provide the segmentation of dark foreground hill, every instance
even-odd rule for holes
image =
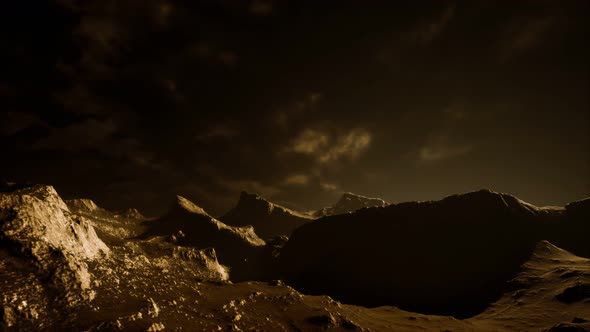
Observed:
[[[242,227],[250,225],[254,227],[256,233],[266,240],[276,236],[290,236],[291,232],[314,218],[306,214],[294,211],[269,201],[255,194],[250,194],[243,191],[236,206],[226,214],[220,218],[225,224]]]
[[[589,241],[584,244],[571,240],[574,228],[581,232],[581,223],[586,223],[586,236],[589,219],[580,217],[587,214],[587,207],[580,207],[576,215],[580,218],[574,222],[563,208],[538,208],[509,195],[484,190],[460,195],[450,196],[440,201],[400,203],[386,207],[359,210],[355,213],[326,217],[307,224],[296,230],[281,252],[280,261],[283,275],[288,282],[304,293],[327,294],[345,302],[371,306],[394,305],[404,309],[418,312],[466,317],[481,312],[501,295],[507,281],[519,272],[521,266],[530,256],[538,241],[555,236],[551,229],[564,229],[559,241],[565,247],[585,254]]]

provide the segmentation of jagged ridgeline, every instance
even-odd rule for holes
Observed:
[[[189,246],[201,248],[211,247],[215,249],[222,264],[229,266],[234,280],[249,280],[261,278],[260,273],[263,269],[265,241],[259,238],[251,226],[239,227],[229,226],[211,216],[200,207],[182,196],[176,196],[176,199],[166,214],[158,219],[143,222],[147,228],[140,238],[147,239],[154,236],[163,236],[171,242],[184,246]]]
[[[377,198],[371,198],[350,193],[344,193],[338,201],[332,206],[321,209],[317,211],[301,212],[293,210],[272,202],[256,194],[251,194],[243,191],[236,206],[219,219],[228,225],[239,226],[253,226],[256,233],[261,237],[265,239],[271,239],[280,236],[290,236],[293,231],[304,224],[310,221],[324,216],[348,213],[364,208],[375,207],[380,207],[388,205],[387,201]]]
[[[323,208],[315,212],[313,216],[320,217],[341,214],[352,212],[359,210],[363,208],[378,207],[384,207],[390,204],[383,199],[377,198],[373,198],[346,192],[341,197],[335,204],[329,207]]]
[[[590,216],[590,199],[582,200],[560,207],[536,207],[510,195],[485,190],[452,196],[436,201],[389,204],[383,200],[346,193],[331,207],[308,213],[296,212],[252,194],[243,193],[236,207],[218,220],[196,204],[181,196],[175,196],[169,210],[162,217],[146,218],[136,208],[112,213],[86,198],[63,201],[53,187],[42,185],[27,186],[1,185],[0,190],[0,331],[176,331],[279,331],[413,331],[417,330],[488,331],[583,331],[590,328],[590,259],[590,243],[587,239]]]

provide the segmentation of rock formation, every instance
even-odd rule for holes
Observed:
[[[342,195],[338,202],[331,206],[319,210],[314,213],[314,217],[318,217],[334,215],[352,212],[363,208],[376,207],[384,207],[390,204],[389,203],[379,198],[372,198],[347,192]]]
[[[264,239],[269,239],[276,236],[290,236],[291,232],[314,218],[306,214],[294,211],[269,201],[255,194],[250,194],[242,191],[238,204],[226,214],[220,218],[224,223],[234,226],[253,226],[256,233]]]
[[[87,212],[94,212],[98,210],[99,210],[99,208],[96,204],[95,202],[90,199],[72,199],[70,200],[65,200],[66,205],[72,210],[74,211]]]
[[[230,267],[232,279],[239,280],[253,277],[259,269],[259,261],[265,242],[258,237],[251,226],[239,227],[229,226],[214,218],[197,205],[183,197],[177,196],[175,202],[166,215],[156,220],[144,222],[148,230],[141,236],[145,238],[151,236],[168,236],[171,241],[179,245],[201,248],[214,248],[221,263]]]
[[[138,209],[134,208],[128,208],[122,215],[123,217],[129,219],[134,219],[141,220],[145,219],[145,216],[142,215]]]
[[[2,305],[5,316],[8,312],[18,313],[26,319],[43,320],[40,316],[48,314],[49,302],[72,306],[82,301],[92,300],[94,293],[92,289],[92,277],[88,270],[88,263],[109,254],[109,249],[97,236],[93,228],[87,220],[71,213],[53,187],[42,185],[25,187],[4,188],[0,195],[0,253],[3,265],[0,269],[0,279],[10,283],[2,287]],[[51,298],[54,291],[59,294],[57,298]]]
[[[72,213],[76,214],[80,218],[87,220],[94,228],[101,239],[109,245],[118,244],[125,240],[139,235],[145,230],[141,223],[145,218],[135,209],[128,209],[124,214],[115,213],[107,210],[99,206],[89,199],[73,199],[64,201]]]

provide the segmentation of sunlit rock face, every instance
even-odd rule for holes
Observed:
[[[255,194],[250,194],[242,191],[237,205],[224,216],[220,218],[226,224],[239,227],[251,225],[259,236],[265,239],[269,239],[276,236],[289,236],[296,228],[301,226],[313,218],[303,213],[297,212],[279,205],[271,202]]]
[[[255,277],[260,269],[259,265],[265,242],[259,238],[251,226],[243,227],[229,226],[211,216],[203,209],[182,196],[177,196],[168,213],[159,219],[145,222],[147,230],[141,237],[146,238],[152,236],[168,236],[171,242],[184,246],[189,246],[197,248],[214,248],[221,263],[230,267],[232,280],[241,280]]]
[[[332,206],[324,208],[315,212],[314,216],[318,217],[334,215],[352,212],[363,208],[376,207],[384,207],[390,204],[389,203],[379,198],[372,198],[359,195],[351,193],[344,193],[341,197],[337,203]]]
[[[140,222],[147,219],[136,209],[129,209],[118,213],[112,212],[99,206],[89,199],[73,199],[64,201],[72,213],[83,219],[88,220],[95,230],[100,239],[108,245],[111,246],[132,238],[136,237],[144,231],[144,226],[143,228]]]
[[[542,224],[551,216],[558,217],[564,209],[541,209],[521,201],[512,196],[484,190],[460,195],[450,196],[440,201],[400,203],[381,208],[363,209],[351,214],[343,214],[321,218],[296,230],[281,252],[280,259],[284,277],[301,291],[316,294],[328,294],[347,302],[372,306],[383,305],[394,305],[407,310],[437,314],[449,314],[463,317],[479,313],[500,295],[505,281],[510,279],[530,255],[537,241],[542,237]]]
[[[65,202],[67,206],[76,211],[93,212],[99,210],[99,208],[94,201],[93,201],[89,199],[73,199],[71,200],[66,200]]]
[[[0,280],[11,280],[13,284],[2,284],[2,305],[4,312],[20,308],[17,312],[26,318],[42,322],[40,316],[47,315],[47,306],[52,302],[58,302],[70,306],[75,305],[81,301],[93,300],[94,294],[92,287],[92,277],[88,270],[88,263],[109,254],[109,249],[97,236],[92,226],[85,219],[71,213],[53,187],[42,185],[16,188],[4,187],[0,195],[0,253],[4,265],[0,269]],[[55,290],[57,298],[48,298],[51,289]]]

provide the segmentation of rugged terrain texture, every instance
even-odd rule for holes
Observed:
[[[276,236],[289,236],[293,230],[299,227],[313,218],[303,213],[297,212],[268,201],[258,195],[242,192],[237,205],[230,211],[220,218],[225,224],[242,227],[250,225],[254,227],[256,233],[264,239],[269,239]]]
[[[320,217],[341,214],[352,212],[363,208],[378,207],[383,207],[389,205],[389,203],[379,198],[372,198],[359,195],[351,193],[344,193],[338,201],[334,205],[319,210],[314,213],[314,217]]]
[[[235,280],[256,279],[260,277],[258,273],[262,270],[265,242],[257,236],[252,226],[237,227],[227,225],[214,218],[192,202],[178,195],[176,200],[166,215],[155,220],[150,220],[143,222],[148,229],[140,236],[145,239],[154,236],[165,236],[173,243],[184,246],[188,246],[202,249],[211,247],[215,248],[220,262],[229,267]]]
[[[26,187],[3,186],[0,196],[0,254],[1,259],[0,276],[2,282],[1,303],[4,320],[8,326],[22,318],[24,326],[40,326],[52,315],[60,316],[59,306],[74,306],[81,302],[92,300],[95,295],[92,285],[94,278],[88,267],[89,262],[104,258],[111,251],[97,236],[93,228],[85,218],[71,213],[53,187],[40,185]]]
[[[573,203],[563,208],[538,208],[507,195],[484,191],[452,196],[437,202],[407,203],[368,209],[307,222],[289,239],[278,237],[264,243],[251,228],[225,225],[188,200],[178,196],[166,216],[148,220],[139,213],[114,213],[101,208],[89,200],[75,200],[64,203],[51,186],[2,187],[0,197],[0,330],[15,331],[350,331],[582,331],[590,329],[590,260],[579,256],[588,250],[588,242],[580,240],[588,233],[588,200]],[[265,281],[282,273],[293,288],[279,280]],[[385,306],[370,308],[353,304],[377,305],[381,300]],[[452,287],[450,292],[443,289],[444,282]]]

